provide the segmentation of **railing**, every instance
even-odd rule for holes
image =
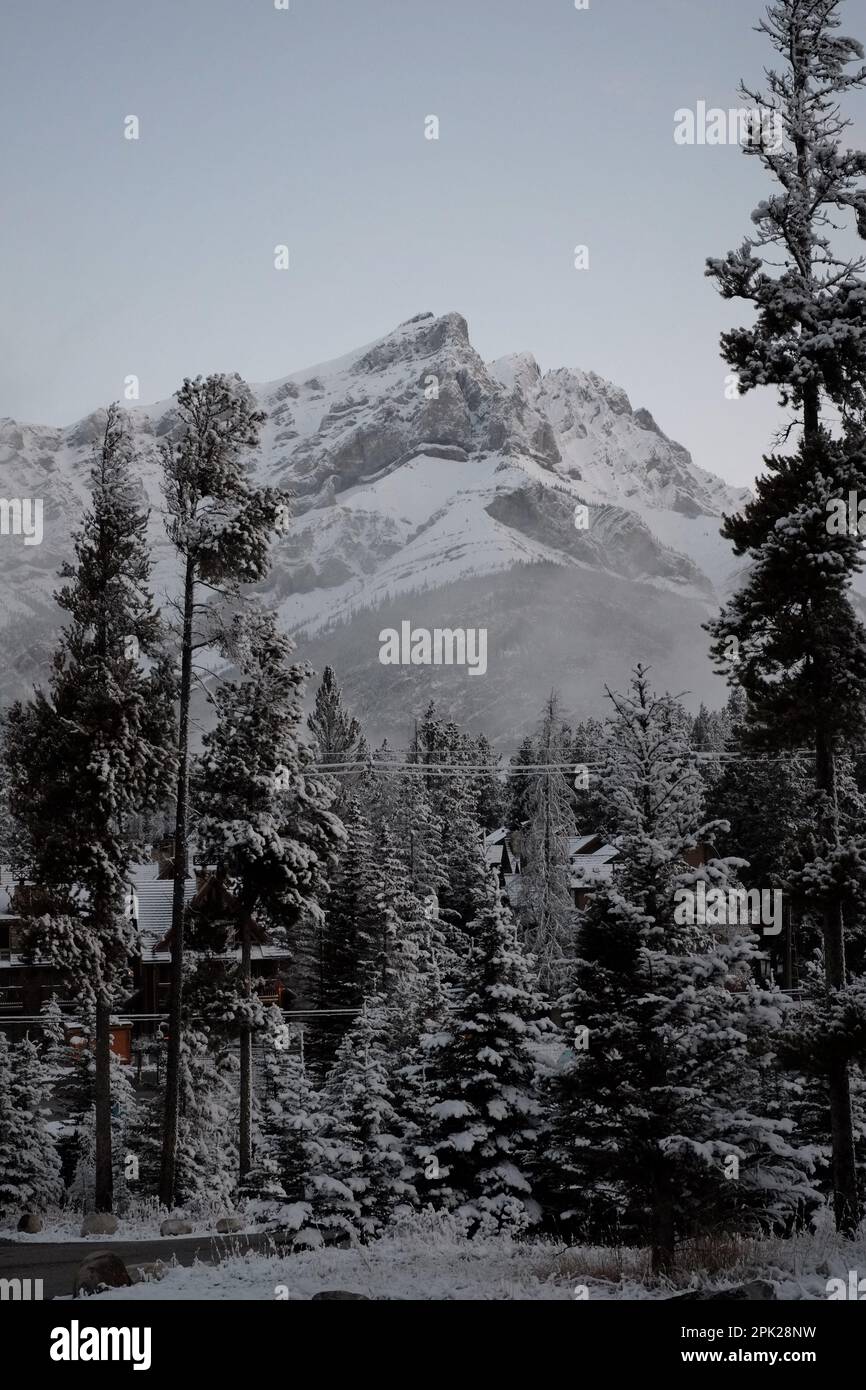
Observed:
[[[264,1004],[271,1005],[280,1003],[282,998],[282,990],[279,985],[269,986],[267,987],[260,987],[255,991],[260,1001]]]

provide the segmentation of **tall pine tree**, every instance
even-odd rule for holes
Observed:
[[[615,708],[601,779],[621,853],[616,881],[597,890],[582,920],[566,1016],[574,1041],[574,1060],[559,1079],[552,1157],[565,1215],[577,1217],[588,1238],[647,1240],[656,1272],[670,1271],[678,1239],[724,1221],[789,1219],[810,1190],[806,1175],[810,1160],[787,1141],[788,1123],[762,1109],[762,1072],[752,1050],[767,1027],[780,1021],[780,1004],[756,991],[751,974],[756,949],[747,927],[742,935],[678,918],[676,890],[727,886],[731,865],[717,859],[698,869],[688,867],[693,852],[714,828],[702,824],[703,787],[680,720],[672,717],[669,697],[654,697],[644,668],[638,666],[629,694],[611,696]]]
[[[43,1210],[52,1203],[59,1203],[63,1191],[60,1176],[60,1163],[46,1121],[46,1104],[51,1089],[47,1069],[40,1059],[33,1043],[26,1039],[11,1047],[5,1032],[0,1029],[0,1214],[5,1218],[18,1211]]]
[[[112,1210],[110,1012],[127,990],[129,958],[138,948],[125,904],[130,864],[139,853],[131,831],[134,814],[155,807],[165,794],[171,766],[172,682],[161,646],[162,628],[148,588],[150,564],[146,541],[146,516],[138,508],[134,449],[123,413],[112,405],[91,474],[93,500],[75,539],[75,563],[60,571],[69,580],[56,597],[70,619],[56,655],[50,689],[10,712],[5,749],[11,776],[11,809],[26,835],[28,875],[51,895],[51,911],[34,921],[27,935],[28,948],[60,969],[76,990],[79,1000],[95,1006],[96,1209]]]
[[[866,458],[860,433],[866,396],[865,258],[849,259],[833,245],[842,222],[853,217],[854,229],[866,240],[866,156],[841,144],[848,122],[840,112],[840,98],[866,85],[862,44],[839,33],[842,0],[774,0],[759,27],[780,59],[780,66],[767,71],[767,92],[740,89],[744,100],[772,117],[781,140],[752,139],[745,152],[759,161],[776,186],[753,213],[754,233],[736,250],[707,264],[724,298],[744,300],[755,313],[750,326],[723,334],[722,353],[738,374],[740,393],[771,385],[802,428],[798,448],[789,456],[767,458],[768,475],[759,479],[756,498],[740,516],[726,519],[724,533],[751,562],[747,581],[713,626],[714,654],[747,693],[754,739],[766,745],[809,743],[814,750],[816,784],[824,799],[815,873],[823,879],[824,959],[828,992],[844,989],[847,977],[841,884],[850,850],[841,842],[837,798],[837,758],[846,741],[860,732],[866,700],[866,636],[849,600],[850,579],[863,563],[858,536],[828,533],[828,514],[836,502],[866,490]],[[854,1231],[860,1215],[847,1065],[838,1058],[829,1071],[836,1220],[840,1230]],[[821,416],[828,406],[843,422],[842,437],[833,439]]]
[[[363,764],[368,757],[367,745],[360,724],[345,708],[341,690],[332,667],[326,666],[316,695],[314,708],[308,719],[308,725],[315,740],[320,761],[334,766],[337,789],[334,805],[335,811],[341,811],[363,775]]]
[[[561,717],[558,696],[553,691],[547,702],[535,744],[538,767],[531,778],[525,799],[527,818],[524,839],[523,873],[521,880],[520,914],[529,947],[537,959],[541,984],[555,998],[564,980],[564,969],[572,954],[575,919],[574,905],[570,882],[569,838],[575,835],[573,804],[565,767],[569,761],[569,739]]]
[[[251,958],[253,922],[261,937],[289,929],[303,919],[317,925],[321,920],[329,860],[345,834],[339,820],[329,809],[335,792],[331,782],[314,769],[313,751],[303,735],[302,697],[310,671],[306,664],[291,662],[292,642],[278,631],[273,615],[257,611],[235,618],[228,647],[241,671],[242,681],[221,683],[213,697],[217,712],[217,725],[205,735],[193,782],[193,799],[198,815],[198,834],[203,853],[236,902],[240,955],[240,1119],[239,1148],[240,1178],[252,1167],[252,1069]]]
[[[429,1191],[436,1201],[465,1217],[470,1230],[524,1229],[538,1219],[529,1173],[542,1112],[533,1047],[544,1031],[544,1004],[535,980],[532,960],[523,953],[514,921],[494,885],[488,881],[469,929],[471,953],[467,967],[465,993],[442,1029],[428,1037],[428,1055],[435,1074],[434,1088],[438,1093],[430,1107],[430,1143],[426,1153],[436,1161],[425,1170],[432,1173]]]
[[[238,375],[214,374],[206,378],[186,379],[176,395],[176,425],[162,447],[168,537],[178,552],[183,569],[179,614],[180,675],[176,734],[177,778],[175,808],[170,1021],[166,1084],[165,1124],[160,1195],[165,1207],[173,1205],[181,1092],[181,1054],[183,1019],[185,881],[188,869],[189,727],[194,651],[218,641],[219,623],[212,603],[201,602],[203,597],[235,598],[241,584],[258,582],[268,573],[270,537],[285,526],[289,515],[289,494],[270,488],[256,488],[251,484],[248,455],[257,445],[264,414],[257,410],[248,387]]]

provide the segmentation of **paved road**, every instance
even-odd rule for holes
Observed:
[[[72,1294],[74,1279],[78,1267],[87,1254],[99,1249],[105,1249],[117,1254],[128,1267],[162,1260],[168,1262],[175,1256],[178,1263],[187,1266],[198,1260],[205,1263],[217,1263],[221,1255],[248,1248],[266,1248],[269,1238],[266,1234],[215,1236],[202,1235],[191,1237],[133,1241],[101,1240],[98,1236],[83,1241],[50,1243],[0,1240],[0,1278],[42,1279],[45,1300]]]

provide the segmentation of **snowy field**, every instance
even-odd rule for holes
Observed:
[[[449,1301],[592,1301],[665,1299],[691,1289],[721,1289],[759,1278],[772,1284],[779,1301],[827,1300],[829,1278],[848,1280],[851,1270],[866,1274],[866,1238],[843,1243],[829,1233],[784,1241],[707,1243],[683,1253],[683,1272],[672,1282],[653,1283],[648,1273],[648,1251],[591,1247],[568,1248],[549,1242],[515,1242],[502,1238],[468,1240],[433,1230],[387,1237],[366,1247],[349,1250],[328,1249],[291,1255],[248,1253],[228,1257],[220,1266],[173,1267],[161,1278],[97,1296],[117,1300],[306,1300],[325,1290],[343,1290],[376,1300]]]

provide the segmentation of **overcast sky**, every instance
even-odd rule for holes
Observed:
[[[752,29],[763,0],[591,0],[587,11],[568,0],[291,0],[288,12],[265,0],[4,0],[1,23],[3,256],[0,260],[0,415],[64,424],[121,395],[126,376],[139,376],[142,402],[167,397],[185,375],[225,368],[262,382],[342,354],[422,311],[461,311],[484,358],[530,349],[545,369],[562,365],[589,368],[617,382],[703,465],[738,483],[751,480],[778,418],[771,394],[727,401],[718,332],[744,313],[721,302],[703,272],[704,259],[739,243],[766,185],[758,165],[733,146],[682,147],[673,142],[674,113],[680,107],[735,105],[738,77],[758,78],[769,51]],[[848,28],[866,38],[866,6],[851,0]],[[864,97],[855,98],[853,140],[866,143]],[[590,270],[574,270],[574,247],[589,246]],[[290,270],[274,269],[274,246],[289,246]],[[124,120],[133,114],[141,124],[138,141],[124,139]],[[439,119],[439,141],[425,139],[425,117]]]

